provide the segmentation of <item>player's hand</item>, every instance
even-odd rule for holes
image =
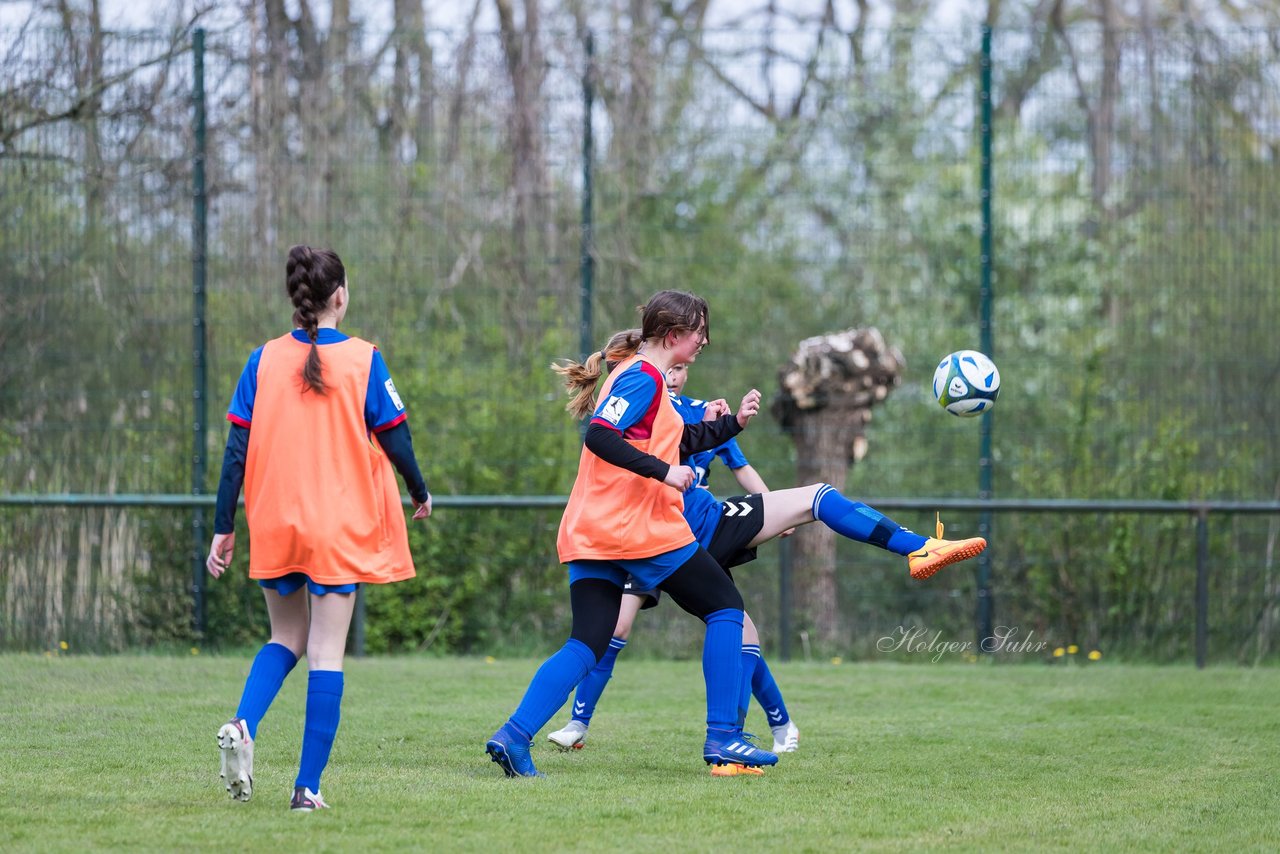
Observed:
[[[705,421],[711,421],[716,420],[725,415],[731,414],[731,410],[726,400],[722,398],[707,402],[703,419]]]
[[[784,531],[779,534],[779,538],[785,538],[790,536],[795,533],[796,529],[795,526]]]
[[[682,492],[686,490],[693,484],[695,477],[695,472],[690,466],[678,465],[670,467],[664,482],[665,484]]]
[[[215,534],[212,539],[209,553],[206,562],[206,567],[211,576],[216,579],[230,566],[233,558],[235,543],[235,534],[233,532],[224,534]]]
[[[429,492],[426,502],[420,503],[414,501],[414,506],[415,510],[412,516],[412,520],[419,520],[427,518],[431,515],[432,509],[432,498]]]
[[[743,398],[736,417],[740,426],[745,429],[749,422],[759,411],[761,396],[760,392],[756,389],[751,389]]]

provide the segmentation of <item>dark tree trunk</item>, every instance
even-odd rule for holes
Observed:
[[[887,346],[876,328],[850,330],[803,340],[791,362],[780,371],[781,395],[773,402],[773,412],[796,445],[798,485],[826,482],[843,492],[849,467],[866,454],[865,426],[870,420],[872,407],[886,398],[893,387],[900,382],[904,361],[899,351]],[[806,526],[795,535],[794,549],[793,592],[799,627],[810,632],[811,640],[824,650],[838,649],[841,637],[836,568],[834,532],[822,525]]]

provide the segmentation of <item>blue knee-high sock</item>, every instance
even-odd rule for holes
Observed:
[[[585,726],[589,726],[594,711],[612,675],[613,669],[618,655],[627,643],[625,639],[614,637],[600,660],[578,686],[574,700],[572,719],[580,722]]]
[[[752,681],[752,690],[756,699],[764,710],[771,728],[784,725],[790,720],[789,715],[779,688],[765,660],[761,656],[756,665]]]
[[[564,704],[569,694],[597,663],[594,653],[582,642],[571,638],[559,650],[543,663],[535,675],[518,707],[508,722],[522,735],[530,740]]]
[[[823,484],[814,498],[812,510],[814,517],[841,535],[862,542],[869,543],[901,555],[907,555],[923,547],[926,538],[912,532],[867,505],[848,499],[828,484]]]
[[[245,683],[236,716],[244,720],[251,739],[256,739],[257,728],[280,689],[285,679],[299,660],[287,647],[277,643],[267,643],[256,655]]]
[[[294,787],[304,786],[318,794],[320,790],[320,777],[327,764],[340,719],[340,710],[344,684],[344,675],[342,671],[330,671],[312,670],[309,675],[303,739],[298,774]]]
[[[743,644],[741,651],[742,672],[738,702],[738,726],[744,726],[749,708],[752,691],[752,684],[755,670],[758,663],[761,659],[760,646],[755,644]]]
[[[739,609],[722,609],[707,615],[703,657],[703,670],[707,693],[707,725],[709,730],[733,731],[737,729],[738,701],[742,667],[741,658],[744,612]]]

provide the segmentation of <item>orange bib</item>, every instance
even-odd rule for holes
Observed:
[[[590,559],[631,559],[655,556],[691,544],[695,539],[683,514],[683,496],[681,492],[651,478],[641,476],[602,460],[584,446],[581,453],[578,473],[558,532],[557,545],[560,562]],[[629,444],[674,466],[679,464],[679,448],[685,423],[671,403],[664,387],[660,385],[656,392],[661,398],[650,437],[644,440],[626,439]],[[619,364],[607,379],[598,399],[606,400],[615,378],[638,361],[649,361],[637,355]]]
[[[370,435],[363,416],[374,347],[357,337],[319,347],[326,392],[303,391],[301,371],[311,346],[286,335],[266,343],[261,354],[245,470],[245,500],[250,539],[250,578],[274,578],[301,571],[320,584],[386,583],[415,576],[398,483],[391,463]]]

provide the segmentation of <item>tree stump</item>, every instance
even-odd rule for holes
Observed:
[[[842,331],[802,340],[789,363],[779,370],[780,395],[772,402],[771,411],[796,445],[798,485],[825,482],[844,492],[849,466],[863,458],[868,450],[865,430],[875,405],[884,401],[893,388],[900,384],[905,362],[900,351],[887,345],[878,329],[872,327]],[[839,644],[840,632],[836,576],[836,533],[822,524],[803,527],[793,538],[793,598],[801,627],[807,626],[814,640],[829,651]]]

